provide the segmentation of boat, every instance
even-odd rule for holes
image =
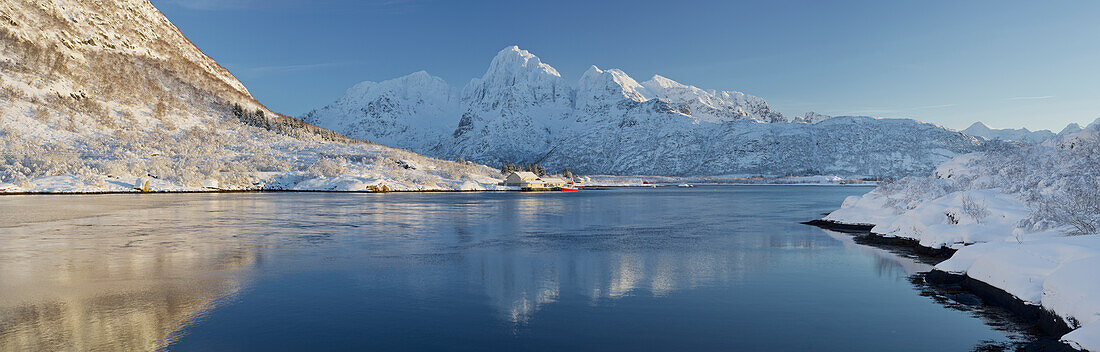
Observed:
[[[678,185],[678,187],[687,188],[693,188],[694,186],[695,185],[687,184],[680,184],[682,185]]]
[[[579,188],[574,184],[576,183],[571,183],[569,184],[561,187],[560,190],[562,192],[574,192],[579,191]]]

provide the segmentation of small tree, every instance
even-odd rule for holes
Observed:
[[[516,165],[510,162],[503,162],[501,168],[501,172],[504,176],[510,173],[520,171],[520,168]]]
[[[572,180],[574,177],[573,173],[567,168],[564,168],[562,174],[563,172],[563,176],[568,180]]]
[[[533,173],[540,177],[545,176],[546,174],[545,168],[538,164],[532,163],[526,165],[525,170]]]
[[[239,103],[234,103],[233,107],[231,109],[232,114],[237,117],[239,118],[244,116],[244,111],[242,107]]]

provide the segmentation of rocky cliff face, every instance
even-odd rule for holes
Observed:
[[[791,121],[771,109],[764,99],[739,92],[706,90],[674,81],[659,75],[640,83],[621,70],[590,67],[575,85],[566,84],[555,69],[519,47],[508,47],[496,55],[484,76],[471,81],[450,111],[431,110],[442,115],[431,120],[449,124],[450,132],[411,127],[415,122],[394,127],[394,120],[417,121],[421,100],[407,100],[392,105],[403,107],[393,112],[360,101],[373,101],[379,98],[353,90],[333,104],[308,114],[306,120],[356,137],[375,140],[437,156],[467,159],[492,165],[504,162],[541,163],[552,168],[566,167],[586,173],[678,175],[753,175],[834,174],[856,176],[894,176],[924,172],[953,157],[1004,143],[988,141],[915,120],[860,117],[833,118],[811,113]],[[406,78],[381,83],[400,85]]]

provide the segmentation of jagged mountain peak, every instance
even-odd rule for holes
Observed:
[[[571,105],[572,88],[563,80],[557,70],[542,61],[536,56],[516,46],[511,46],[500,51],[492,60],[485,74],[480,78],[472,79],[463,90],[462,98],[481,106],[488,106],[495,110],[503,106],[542,105],[548,104],[557,105]]]
[[[632,101],[643,102],[649,99],[645,87],[640,84],[626,73],[618,69],[602,70],[593,64],[584,74],[579,81],[577,91],[577,107],[584,107],[596,104],[612,104],[624,98]]]
[[[521,49],[517,46],[510,46],[500,51],[491,61],[489,69],[483,79],[486,79],[495,74],[511,74],[526,73],[543,74],[561,77],[560,73],[554,68],[548,64],[542,62],[540,58],[526,50]]]

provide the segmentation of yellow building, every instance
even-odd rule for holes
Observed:
[[[519,187],[525,190],[546,190],[562,188],[568,185],[570,182],[562,178],[550,176],[540,177],[531,172],[511,172],[507,177],[503,185]]]
[[[506,186],[528,187],[532,185],[537,185],[541,184],[541,181],[537,175],[531,172],[511,172],[507,177],[505,183]]]

